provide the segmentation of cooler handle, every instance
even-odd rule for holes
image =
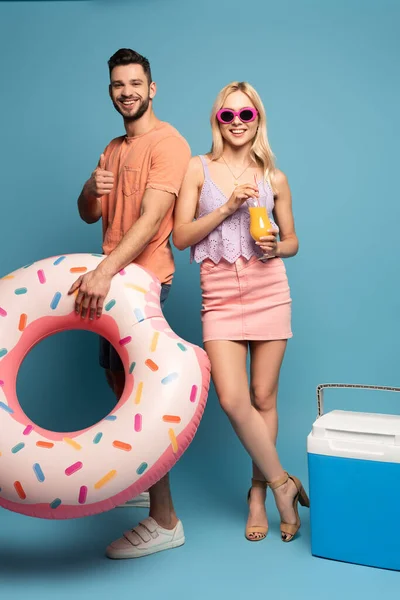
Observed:
[[[380,386],[369,385],[355,384],[343,384],[332,383],[328,384],[321,384],[317,386],[317,400],[318,418],[324,414],[324,401],[323,403],[324,390],[328,388],[338,388],[342,389],[346,388],[361,389],[376,390],[381,391],[396,392],[400,392],[400,388],[396,387]]]

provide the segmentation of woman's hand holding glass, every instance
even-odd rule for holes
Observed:
[[[256,243],[262,251],[265,256],[261,258],[273,258],[278,256],[278,250],[277,231],[272,229],[268,231],[268,235],[260,237]]]

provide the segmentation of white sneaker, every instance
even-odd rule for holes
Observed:
[[[141,557],[165,550],[179,547],[185,543],[185,538],[183,526],[180,519],[174,529],[170,530],[160,527],[156,521],[152,518],[148,517],[132,530],[124,533],[123,537],[111,543],[106,550],[106,557],[113,559],[128,559]]]
[[[123,508],[127,507],[128,508],[132,507],[143,508],[148,508],[150,507],[150,503],[149,492],[143,492],[134,498],[121,505],[118,505],[118,508]]]

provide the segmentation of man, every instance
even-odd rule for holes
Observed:
[[[149,60],[129,49],[120,49],[109,60],[110,81],[109,92],[115,108],[123,117],[126,134],[111,141],[100,158],[98,166],[84,186],[78,201],[79,214],[86,223],[93,223],[103,218],[103,253],[107,256],[96,269],[80,277],[70,289],[70,294],[78,290],[76,301],[76,312],[83,318],[95,319],[101,317],[104,300],[109,291],[112,278],[131,262],[144,266],[154,273],[162,282],[161,305],[165,302],[170,289],[174,271],[174,262],[169,240],[173,225],[174,204],[190,159],[190,149],[186,141],[171,125],[156,118],[152,106],[157,86],[152,80]],[[175,512],[171,495],[168,474],[150,489],[150,516],[140,524],[108,547],[106,553],[109,558],[134,558],[182,545],[185,541],[183,527]],[[107,380],[119,400],[124,388],[125,376],[119,355],[106,339],[100,339],[100,364],[106,371]]]

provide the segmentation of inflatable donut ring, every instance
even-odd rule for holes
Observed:
[[[114,277],[101,317],[92,321],[82,319],[74,311],[75,296],[66,293],[80,274],[95,269],[105,256],[88,254],[72,254],[42,260],[18,270],[0,280],[0,506],[33,517],[63,519],[82,517],[109,510],[149,488],[170,470],[192,441],[204,411],[210,382],[210,364],[203,350],[179,338],[169,327],[160,308],[161,285],[152,273],[136,265],[130,265]],[[18,369],[29,350],[41,340],[61,330],[85,329],[106,337],[120,353],[126,375],[126,383],[123,395],[111,413],[95,425],[84,430],[67,433],[56,433],[39,427],[28,419],[18,402],[16,388]]]

